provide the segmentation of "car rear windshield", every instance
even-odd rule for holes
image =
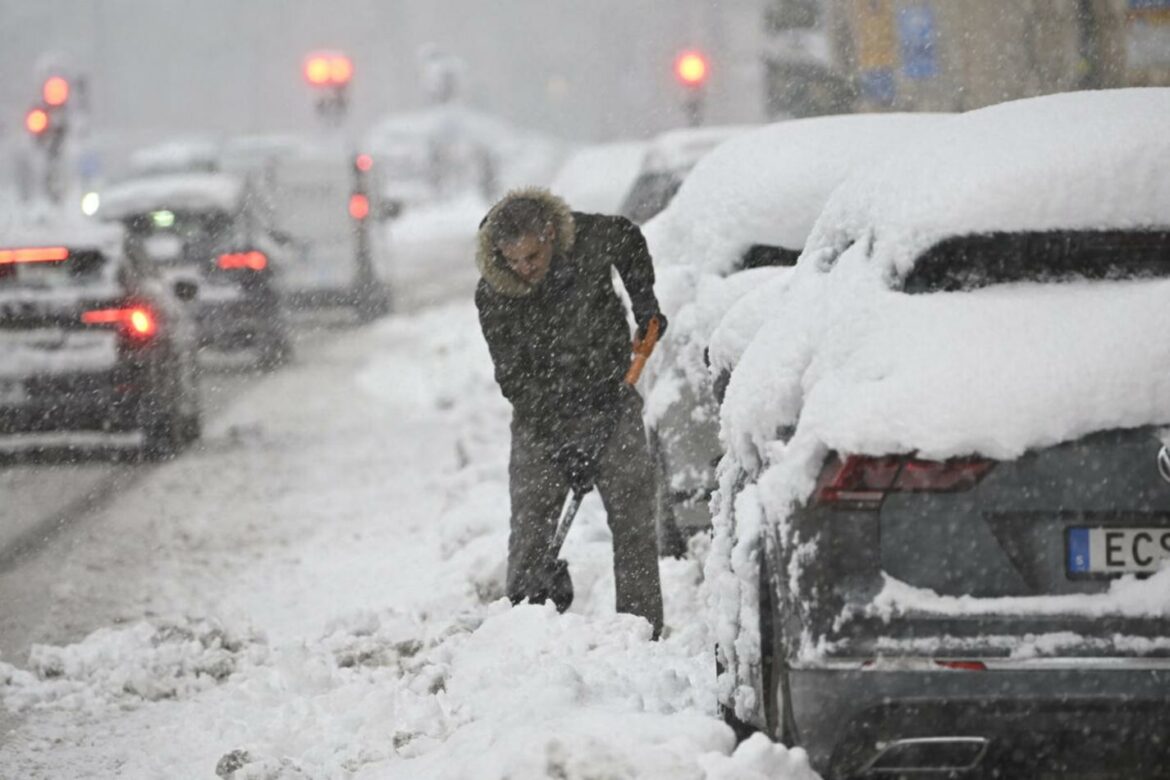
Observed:
[[[1162,278],[1170,276],[1170,231],[1054,231],[1019,233],[995,233],[953,237],[938,243],[921,256],[901,285],[908,294],[965,290],[996,284],[1027,281],[1057,282],[1081,279],[1098,280],[1118,280],[1138,278]]]
[[[233,246],[237,227],[231,215],[223,212],[189,212],[163,210],[137,216],[127,221],[129,251],[146,262],[160,265],[211,264],[217,255]]]
[[[0,291],[19,290],[41,290],[91,286],[102,282],[107,261],[102,252],[91,250],[79,251],[70,251],[65,260],[37,261],[17,261],[0,263]]]

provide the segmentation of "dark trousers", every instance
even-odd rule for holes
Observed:
[[[655,475],[642,420],[642,400],[633,390],[622,394],[617,425],[601,454],[597,484],[613,537],[613,554],[617,611],[642,616],[651,623],[656,638],[662,630],[663,611],[654,514]],[[552,460],[556,449],[513,418],[510,469],[511,524],[507,579],[508,596],[518,602],[540,590],[538,579],[554,564],[548,550],[569,491],[567,480]]]

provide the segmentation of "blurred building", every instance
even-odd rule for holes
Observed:
[[[966,110],[1012,99],[1068,90],[1141,85],[1170,85],[1170,0],[768,0],[763,19],[768,40],[765,53],[765,91],[769,114],[802,116],[853,110]]]

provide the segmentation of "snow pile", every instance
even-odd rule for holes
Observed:
[[[560,169],[550,185],[550,190],[564,199],[575,210],[587,212],[614,213],[618,211],[638,172],[646,147],[644,142],[626,141],[584,147],[572,153]]]
[[[945,237],[995,231],[1113,228],[1138,228],[1166,224],[1170,203],[1170,88],[1138,88],[1059,94],[1005,103],[968,113],[862,171],[834,195],[808,244],[811,249],[830,247],[838,250],[873,229],[875,264],[884,271],[904,275],[923,251]]]
[[[816,780],[820,777],[809,767],[807,755],[802,748],[788,749],[769,740],[757,732],[743,742],[731,757],[712,755],[702,757],[701,763],[706,773],[705,780],[778,780],[783,777],[792,780]]]
[[[185,173],[130,180],[113,186],[103,192],[99,215],[104,219],[115,220],[160,209],[195,211],[217,210],[232,213],[239,207],[243,186],[238,178],[225,174],[199,173]]]
[[[733,137],[701,159],[685,180],[671,204],[644,228],[654,257],[658,262],[695,266],[724,275],[732,270],[753,243],[800,251],[831,192],[848,174],[916,135],[947,123],[949,115],[886,114],[833,116],[781,122]]]
[[[224,416],[210,423],[205,448],[154,471],[142,486],[109,507],[106,524],[150,509],[159,520],[148,539],[156,572],[135,574],[143,606],[164,614],[175,606],[261,631],[267,642],[243,645],[223,678],[193,676],[197,658],[217,659],[187,641],[179,664],[142,629],[100,633],[77,645],[39,651],[44,657],[108,658],[68,677],[76,700],[117,703],[116,680],[134,678],[139,691],[177,690],[173,698],[132,697],[130,708],[95,706],[79,717],[69,698],[52,694],[54,681],[31,674],[10,691],[40,702],[5,746],[4,765],[22,776],[70,776],[280,778],[730,777],[805,778],[799,756],[757,742],[734,753],[732,732],[715,716],[713,643],[701,615],[700,570],[694,559],[661,562],[668,637],[651,643],[646,621],[613,612],[612,539],[597,495],[588,496],[565,546],[578,597],[570,612],[560,616],[549,605],[512,607],[501,598],[508,531],[508,408],[496,387],[473,307],[464,302],[409,317],[394,317],[331,344],[322,366],[306,359],[249,390]]]
[[[17,712],[33,708],[58,707],[95,714],[111,708],[125,708],[163,699],[187,698],[223,682],[242,665],[264,662],[266,650],[259,637],[250,633],[236,634],[211,621],[187,619],[156,624],[142,622],[125,629],[100,629],[78,644],[65,647],[34,645],[30,653],[28,671],[0,662],[0,694],[6,707]]]

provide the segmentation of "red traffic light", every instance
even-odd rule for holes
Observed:
[[[675,63],[675,74],[682,84],[689,87],[699,87],[706,81],[708,74],[708,62],[703,55],[695,51],[688,51],[680,54]]]
[[[30,110],[26,116],[25,125],[28,132],[35,136],[39,136],[49,128],[50,120],[48,113],[43,108],[35,108]]]
[[[42,94],[44,103],[49,106],[54,107],[58,107],[64,105],[68,100],[70,92],[70,86],[68,81],[64,78],[60,76],[51,76],[43,83]]]
[[[307,81],[314,86],[341,86],[347,84],[353,76],[353,66],[351,61],[348,57],[338,54],[321,52],[310,54],[304,65],[304,74]]]
[[[359,193],[355,193],[351,195],[348,206],[348,210],[351,217],[356,220],[363,220],[370,214],[370,202],[366,195]]]
[[[356,156],[354,164],[356,169],[360,172],[369,172],[373,167],[373,158],[368,154],[363,153]]]

